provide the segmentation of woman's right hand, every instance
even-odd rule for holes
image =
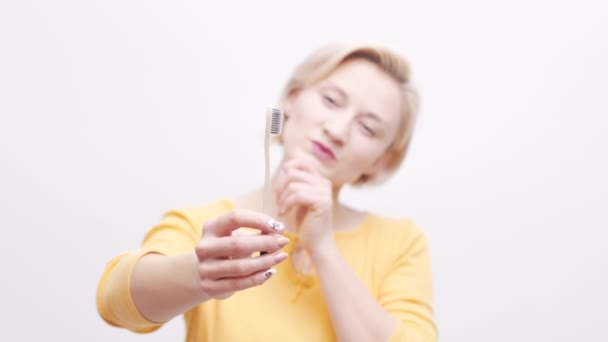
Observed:
[[[202,238],[195,247],[195,251],[198,261],[199,288],[208,299],[226,299],[238,291],[263,284],[267,280],[277,272],[272,267],[283,261],[287,258],[287,254],[279,250],[288,244],[289,240],[281,235],[284,231],[283,224],[262,213],[243,210],[236,210],[211,219],[203,225]],[[260,235],[232,235],[233,231],[243,227],[252,228],[262,230]],[[269,253],[256,257],[251,256],[258,251],[266,251]]]

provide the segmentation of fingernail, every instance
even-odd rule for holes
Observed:
[[[288,254],[284,252],[278,253],[280,254],[275,255],[274,260],[277,264],[281,262],[287,258]]]
[[[268,279],[277,273],[277,270],[275,269],[270,269],[263,273],[263,277],[266,279]]]
[[[287,245],[289,243],[289,239],[283,236],[279,236],[278,238],[277,236],[277,242],[279,246],[279,247],[283,247]]]
[[[268,222],[268,226],[272,229],[276,231],[283,231],[284,227],[283,223],[280,222],[272,219],[271,218]]]

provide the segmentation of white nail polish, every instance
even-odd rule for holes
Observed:
[[[282,231],[284,228],[283,224],[281,222],[271,219],[268,222],[268,226],[272,229],[276,231]]]
[[[275,269],[270,269],[263,273],[263,277],[266,279],[268,279],[270,278],[277,273],[277,270]]]

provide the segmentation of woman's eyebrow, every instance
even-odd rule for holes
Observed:
[[[339,95],[345,98],[348,98],[348,96],[346,92],[340,87],[332,82],[326,81],[324,86],[322,87],[327,88],[333,90],[339,93]]]
[[[381,123],[383,123],[383,119],[378,115],[373,112],[364,112],[363,114],[366,116],[370,117],[372,119]]]

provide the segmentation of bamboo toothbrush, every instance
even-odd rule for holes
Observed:
[[[265,150],[265,178],[264,187],[263,208],[263,212],[270,215],[271,186],[270,181],[270,153],[269,148],[271,135],[277,135],[281,134],[282,130],[284,116],[283,111],[276,107],[269,105],[266,112],[266,122],[264,146]],[[268,252],[262,251],[260,255],[266,254]]]

